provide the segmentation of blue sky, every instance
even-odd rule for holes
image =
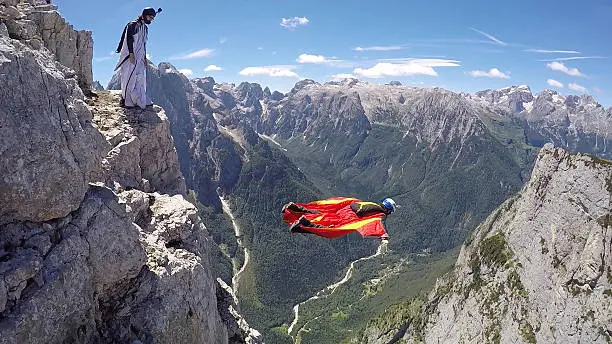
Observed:
[[[255,82],[286,93],[299,79],[308,78],[323,82],[350,75],[369,82],[384,83],[397,79],[405,85],[442,87],[455,91],[473,92],[484,89],[526,84],[535,92],[552,88],[563,94],[591,94],[606,107],[612,106],[612,24],[612,0],[566,1],[562,0],[514,1],[352,0],[303,1],[291,0],[215,0],[193,1],[108,0],[103,2],[76,0],[53,0],[61,14],[77,29],[91,30],[94,38],[94,78],[106,85],[112,74],[117,55],[113,54],[125,24],[139,14],[145,6],[162,7],[163,11],[149,27],[148,53],[155,64],[166,60],[190,77],[213,76],[217,82]]]

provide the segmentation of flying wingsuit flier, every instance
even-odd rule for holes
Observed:
[[[395,211],[397,206],[391,198],[386,198],[380,203],[362,201],[356,198],[342,197],[337,197],[328,199],[315,201],[308,203],[287,203],[282,210],[284,223],[291,224],[290,231],[294,233],[309,233],[328,238],[336,238],[354,232],[358,232],[363,236],[375,236],[387,241],[389,237],[382,223],[382,219]]]
[[[120,69],[121,83],[123,106],[130,109],[136,105],[143,109],[153,103],[146,93],[146,45],[148,37],[148,29],[147,25],[151,23],[160,9],[156,12],[152,7],[147,7],[137,19],[130,22],[125,26],[116,52],[120,54],[119,60],[114,70]]]

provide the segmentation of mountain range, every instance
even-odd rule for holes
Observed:
[[[395,198],[402,206],[400,216],[390,216],[386,222],[392,237],[390,248],[394,257],[405,257],[420,252],[452,252],[493,209],[520,190],[528,179],[539,147],[550,141],[573,152],[586,152],[607,158],[611,109],[605,110],[590,97],[562,96],[551,90],[534,95],[524,86],[478,92],[474,95],[451,92],[440,88],[405,87],[397,83],[380,85],[352,79],[322,84],[309,80],[301,80],[287,93],[273,92],[254,83],[229,84],[216,82],[211,78],[188,79],[168,63],[149,67],[148,77],[151,97],[168,111],[183,173],[203,206],[211,208],[210,214],[217,212],[220,204],[215,189],[228,198],[244,233],[244,245],[252,252],[239,292],[242,310],[255,326],[279,342],[288,342],[283,329],[291,320],[291,307],[331,283],[349,262],[374,250],[374,242],[353,237],[333,242],[290,236],[274,214],[288,201],[306,201],[334,195],[350,195],[365,199]],[[221,245],[237,248],[237,244],[222,226],[215,235]],[[108,88],[119,88],[115,78]]]

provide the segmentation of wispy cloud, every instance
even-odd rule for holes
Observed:
[[[190,76],[193,75],[193,71],[190,69],[178,69],[178,71],[186,76]]]
[[[405,62],[398,63],[380,62],[374,66],[366,69],[362,68],[356,68],[353,72],[359,75],[370,78],[379,78],[387,76],[404,76],[423,75],[436,76],[438,75],[434,68],[437,67],[456,67],[460,66],[460,62],[455,60],[435,59],[413,59]]]
[[[549,85],[556,88],[562,88],[564,87],[563,83],[560,82],[556,80],[552,79],[548,79],[547,81],[548,85]]]
[[[573,83],[569,83],[568,85],[568,89],[583,93],[587,93],[587,89],[584,87],[578,84]]]
[[[258,47],[257,46],[257,50],[262,51],[264,50],[264,47],[260,47],[262,46]]]
[[[430,39],[418,39],[412,40],[407,44],[410,46],[415,46],[437,48],[446,48],[450,44],[461,44],[459,45],[468,44],[478,44],[497,45],[501,45],[494,41],[487,39],[468,39],[460,38],[456,39],[442,38],[432,38]],[[509,43],[505,45],[510,45]]]
[[[579,51],[571,50],[556,50],[538,49],[526,49],[525,52],[542,53],[544,53],[549,54],[547,53],[554,54],[580,54],[580,52]]]
[[[470,28],[471,30],[476,32],[486,37],[490,40],[500,45],[504,46],[508,45],[507,43],[502,41],[491,35],[487,33],[474,28]]]
[[[292,30],[298,27],[298,26],[302,26],[308,24],[309,20],[305,17],[293,17],[291,18],[282,18],[280,25],[285,28]]]
[[[93,58],[93,61],[96,62],[102,62],[110,60],[114,57],[110,56],[104,56],[102,57],[97,57]]]
[[[593,87],[593,91],[598,94],[604,94],[604,92],[600,89],[597,87]]]
[[[93,62],[102,62],[110,60],[114,58],[115,57],[115,53],[116,52],[112,51],[106,56],[98,57],[94,57],[93,60]]]
[[[580,72],[577,68],[569,68],[562,63],[560,62],[551,62],[546,65],[549,69],[557,71],[560,71],[571,76],[581,77],[585,77],[585,75]]]
[[[576,56],[572,57],[562,57],[550,59],[546,59],[540,60],[539,61],[547,62],[556,61],[567,61],[576,60],[595,59],[606,59],[609,57],[603,56]]]
[[[336,74],[332,75],[332,80],[336,81],[340,81],[346,79],[350,79],[350,78],[355,79],[357,78],[355,75],[347,73],[342,73],[340,74]]]
[[[395,45],[397,46],[376,46],[362,47],[358,46],[353,49],[355,51],[361,52],[368,51],[387,51],[400,50],[404,48],[403,46],[399,46]]]
[[[219,43],[222,44],[226,43],[228,40],[228,38],[226,37],[220,37],[219,39]]]
[[[206,71],[219,71],[223,70],[223,68],[215,65],[213,64],[212,64],[208,66],[203,70]]]
[[[214,53],[214,49],[202,49],[194,52],[177,55],[172,56],[168,59],[170,60],[184,60],[193,59],[210,56]]]
[[[488,71],[473,71],[469,72],[470,75],[474,77],[483,77],[494,78],[509,79],[510,77],[506,74],[500,71],[500,70],[496,68],[492,68]]]
[[[296,66],[286,65],[276,65],[272,66],[259,66],[247,67],[243,69],[239,72],[239,75],[248,76],[258,76],[281,77],[298,77],[298,74],[293,71]]]

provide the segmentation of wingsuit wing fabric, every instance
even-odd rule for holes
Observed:
[[[304,208],[310,211],[309,213],[287,209],[283,213],[283,221],[289,224],[293,223],[303,216],[316,226],[302,226],[301,228],[306,231],[313,234],[328,238],[336,238],[354,232],[358,232],[363,236],[375,236],[379,237],[388,236],[382,223],[383,213],[372,213],[365,216],[358,216],[355,211],[351,208],[350,204],[363,201],[355,198],[337,197],[308,203],[295,203],[299,207]]]
[[[124,30],[124,39],[122,41],[119,60],[115,69],[120,69],[122,95],[126,106],[130,107],[137,105],[144,109],[147,105],[152,103],[146,93],[146,44],[148,37],[148,28],[146,24],[140,20],[128,23]],[[134,52],[134,57],[135,63],[129,62],[129,53]]]

